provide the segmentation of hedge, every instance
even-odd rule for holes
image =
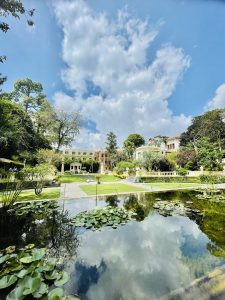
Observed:
[[[220,183],[225,183],[225,177],[223,176],[207,176],[203,175],[205,176],[195,177],[180,176],[172,177],[149,177],[141,176],[141,182],[145,183],[164,182],[172,182],[179,183],[183,182],[190,183],[215,183],[219,184]]]

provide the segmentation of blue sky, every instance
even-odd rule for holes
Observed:
[[[0,33],[1,53],[7,55],[7,60],[1,67],[1,73],[7,74],[8,80],[2,89],[10,90],[15,80],[28,77],[41,82],[50,101],[58,105],[73,107],[81,111],[88,125],[77,140],[78,145],[88,145],[87,139],[94,145],[101,145],[107,131],[114,130],[118,136],[119,142],[132,131],[138,131],[146,137],[156,134],[176,134],[185,129],[190,123],[191,117],[200,114],[206,109],[224,107],[225,101],[225,73],[225,40],[224,36],[225,20],[225,2],[212,0],[150,0],[142,1],[88,0],[54,1],[32,0],[23,2],[29,8],[36,7],[34,29],[28,28],[24,20],[10,20],[11,30],[6,34]],[[114,59],[109,48],[114,46],[110,43],[134,43],[135,53],[122,67],[108,63]],[[128,44],[121,44],[114,50],[122,65],[125,56],[120,51],[127,51]],[[153,62],[157,65],[151,73],[142,74]],[[118,13],[123,10],[123,25],[119,24]],[[128,24],[133,24],[134,20],[139,22],[125,33]],[[111,114],[112,107],[117,107],[121,113]],[[137,49],[143,38],[147,43]],[[157,105],[164,114],[156,114]],[[107,68],[101,65],[100,61],[106,61]],[[110,37],[103,29],[104,25],[110,33]],[[162,52],[157,60],[157,53],[161,48]],[[100,44],[105,50],[98,49]],[[144,62],[138,65],[138,59]],[[140,32],[145,26],[145,33]],[[110,85],[107,81],[115,81]],[[121,89],[121,84],[127,87]],[[122,135],[120,128],[124,128]],[[141,103],[135,106],[140,99]],[[135,26],[139,29],[137,34]],[[122,82],[126,76],[127,81]],[[131,121],[129,115],[134,117]],[[89,47],[88,51],[83,46]]]

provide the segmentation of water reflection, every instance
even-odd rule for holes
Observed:
[[[40,222],[31,218],[21,219],[0,215],[0,235],[1,249],[11,244],[19,246],[29,243],[34,243],[39,247],[48,246],[51,250],[53,255],[72,257],[67,267],[72,279],[66,286],[68,294],[78,293],[83,300],[114,300],[181,299],[224,299],[210,296],[209,291],[196,287],[192,289],[182,290],[182,288],[189,287],[195,279],[205,275],[209,271],[225,263],[225,238],[224,234],[225,222],[225,205],[196,200],[194,192],[170,192],[121,196],[98,197],[97,202],[95,198],[90,198],[65,202],[65,206],[57,212]],[[100,208],[106,206],[123,207],[137,213],[136,220],[130,222],[124,226],[119,226],[116,230],[106,227],[100,231],[94,232],[83,229],[79,231],[70,224],[69,218],[82,211]],[[152,207],[156,199],[171,201],[177,200],[182,201],[187,208],[198,209],[203,213],[203,217],[197,218],[194,214],[188,217],[178,216],[163,217]]]
[[[67,287],[70,292],[77,291],[82,299],[107,299],[111,300],[124,299],[173,299],[214,299],[206,291],[202,291],[199,287],[191,291],[186,298],[184,292],[174,298],[170,296],[172,291],[189,286],[195,279],[205,275],[209,271],[224,263],[223,256],[218,249],[223,250],[218,242],[221,238],[209,236],[204,233],[213,232],[222,235],[223,216],[212,226],[213,222],[207,205],[200,207],[194,196],[194,192],[169,192],[169,193],[133,195],[101,199],[98,204],[98,208],[110,203],[122,206],[137,213],[137,220],[115,230],[106,228],[99,232],[84,231],[76,262],[71,262],[70,269],[73,279]],[[188,217],[182,217],[178,216],[166,217],[161,216],[152,208],[155,198],[168,201],[179,200],[189,207],[200,210],[204,212],[204,218]],[[88,207],[93,206],[90,198],[87,202]],[[213,211],[219,213],[218,205]],[[211,220],[212,224],[207,222]],[[75,204],[80,207],[79,203]]]
[[[1,208],[0,213],[0,239],[1,249],[2,249],[10,245],[14,245],[18,247],[22,247],[27,244],[34,243],[38,247],[48,247],[51,256],[59,257],[64,259],[76,255],[77,248],[79,244],[79,240],[77,230],[70,222],[68,215],[68,212],[62,209],[53,212],[48,216],[43,219],[36,219],[31,216],[26,215],[25,217],[18,217],[9,214]]]

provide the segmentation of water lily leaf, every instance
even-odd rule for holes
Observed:
[[[62,288],[57,288],[53,289],[50,293],[49,291],[48,297],[48,300],[61,300],[63,296],[64,292]]]
[[[63,297],[63,300],[80,300],[79,296],[68,295],[68,296]]]
[[[7,255],[1,256],[0,259],[0,264],[4,263],[6,261],[10,258],[10,256],[8,253]]]
[[[32,262],[33,260],[32,256],[28,255],[30,256],[25,256],[21,258],[20,257],[20,262],[25,263],[23,264],[28,264]]]
[[[55,286],[58,286],[56,287],[64,285],[67,281],[68,283],[69,277],[69,276],[67,272],[63,271],[62,272],[60,275],[62,276],[54,282]]]
[[[51,273],[47,274],[45,274],[45,278],[48,280],[54,280],[59,278],[60,273],[55,270],[54,269]]]
[[[46,284],[43,282],[42,282],[39,288],[36,292],[32,294],[34,298],[41,298],[43,295],[48,293],[48,288],[47,284]]]
[[[35,246],[35,244],[29,244],[25,246],[25,249],[33,249]]]
[[[17,277],[22,278],[26,275],[30,273],[32,271],[28,269],[23,269],[18,273],[16,275]]]
[[[23,289],[23,295],[28,295],[33,293],[39,289],[41,284],[41,278],[39,277],[35,277],[25,276],[23,279],[18,282]]]
[[[46,253],[46,248],[39,248],[41,249],[36,249],[32,250],[32,260],[35,261],[42,259],[43,257]]]
[[[7,275],[3,277],[0,280],[0,289],[3,289],[8,287],[15,283],[18,279],[15,275]]]
[[[14,246],[10,246],[5,249],[5,250],[7,254],[11,254],[11,253],[15,252],[16,247]]]
[[[22,295],[23,291],[23,290],[21,286],[17,286],[16,288],[9,293],[6,299],[7,300],[22,300],[26,297]]]

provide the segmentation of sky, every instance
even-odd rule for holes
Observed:
[[[225,1],[207,0],[106,0],[24,0],[26,8],[36,8],[33,29],[26,25],[26,19],[17,20],[8,18],[11,30],[7,33],[0,33],[0,43],[1,53],[7,55],[7,61],[1,65],[1,73],[7,75],[8,79],[2,90],[11,91],[14,81],[27,77],[42,83],[46,95],[53,105],[66,110],[75,110],[80,112],[83,120],[83,126],[73,145],[75,147],[104,147],[107,133],[113,131],[117,136],[119,146],[130,133],[138,132],[147,139],[156,135],[176,136],[186,130],[194,116],[201,114],[208,110],[225,107],[225,38],[224,34],[225,24]]]

